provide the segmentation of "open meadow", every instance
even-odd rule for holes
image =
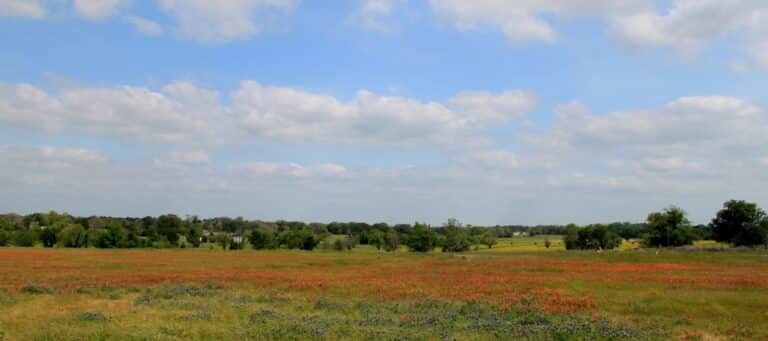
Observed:
[[[382,252],[363,245],[350,252],[273,250],[267,251],[180,250],[128,250],[0,248],[0,338],[12,340],[111,339],[497,339],[520,338],[541,339],[579,338],[586,339],[717,339],[721,338],[768,339],[768,254],[765,250],[733,251],[674,251],[668,250],[562,251],[561,240],[553,237],[550,249],[543,246],[543,237],[502,240],[490,250],[484,247],[466,254]]]

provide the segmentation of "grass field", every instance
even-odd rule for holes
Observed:
[[[585,252],[563,251],[559,238],[549,237],[554,245],[545,249],[542,237],[502,240],[494,248],[454,255],[438,253],[423,255],[400,252],[390,255],[366,246],[347,252],[176,250],[94,250],[25,248],[0,248],[0,334],[6,339],[180,339],[495,339],[503,338],[557,339],[579,338],[600,339],[716,339],[721,338],[768,339],[768,254],[764,251],[639,251]]]

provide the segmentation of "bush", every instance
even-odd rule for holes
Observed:
[[[87,232],[81,225],[77,224],[73,224],[66,227],[59,233],[58,238],[58,244],[64,247],[74,248],[78,248],[86,246],[88,241],[88,236]]]
[[[648,234],[644,239],[644,244],[651,247],[662,246],[675,246],[692,245],[694,240],[699,239],[698,234],[691,226],[691,224],[685,216],[686,214],[682,209],[672,206],[661,212],[650,213],[647,219]]]
[[[260,228],[252,230],[249,236],[249,240],[251,245],[253,249],[261,250],[262,249],[274,249],[277,245],[276,246],[275,234],[271,231],[266,229]]]
[[[469,251],[472,245],[472,240],[468,232],[463,228],[456,226],[447,226],[443,228],[444,238],[442,241],[442,248],[443,252],[464,252]]]
[[[575,226],[569,226],[566,231],[566,235],[564,238],[566,249],[578,249],[582,250],[595,249],[613,249],[619,246],[621,242],[621,238],[608,230],[606,226],[602,225],[593,225],[582,228],[579,228]]]
[[[283,231],[278,237],[279,244],[284,247],[291,249],[313,250],[320,242],[322,238],[317,237],[310,228],[303,227],[298,228],[293,228]]]
[[[389,231],[383,235],[383,240],[382,247],[385,251],[390,252],[396,251],[399,247],[400,243],[400,239],[399,234],[395,231]]]
[[[13,238],[13,245],[21,247],[32,247],[37,243],[38,239],[37,233],[31,230],[19,230],[14,233]]]
[[[427,225],[425,224],[416,223],[407,236],[406,243],[410,250],[417,252],[430,252],[436,247],[438,238],[436,231]]]
[[[768,247],[768,217],[765,212],[755,204],[744,201],[731,200],[725,203],[710,224],[714,239],[718,241],[730,243],[737,246],[749,246],[766,244]]]
[[[480,236],[479,241],[482,244],[486,246],[490,249],[495,245],[497,244],[497,240],[495,236],[491,233],[489,232],[485,232]]]
[[[9,243],[11,238],[10,233],[4,230],[0,230],[0,247],[5,246],[7,246]]]

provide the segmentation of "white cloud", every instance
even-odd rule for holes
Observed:
[[[2,0],[0,3],[0,17],[6,16],[9,17],[18,17],[36,19],[44,18],[47,14],[47,10],[40,1],[34,0]]]
[[[449,105],[436,102],[426,102],[404,97],[378,95],[367,91],[359,91],[353,100],[344,102],[332,96],[283,87],[266,86],[254,81],[244,81],[224,104],[218,92],[201,88],[190,82],[179,81],[165,86],[159,91],[133,86],[101,87],[67,87],[51,93],[31,85],[0,85],[0,122],[41,131],[74,131],[146,141],[205,145],[218,142],[241,143],[252,141],[265,141],[298,144],[322,144],[405,147],[435,145],[468,147],[482,142],[476,130],[489,125],[509,122],[534,106],[533,95],[520,91],[508,91],[500,93],[464,92],[451,99]]]
[[[208,141],[210,136],[211,125],[216,125],[216,120],[207,116],[218,114],[214,112],[201,113],[195,107],[171,98],[168,95],[140,87],[122,86],[118,87],[93,87],[65,88],[50,94],[44,90],[28,84],[12,85],[0,84],[0,122],[36,130],[49,131],[80,131],[97,135],[106,135],[138,140],[164,142],[190,142],[195,140]]]
[[[250,177],[255,176],[261,177],[266,176],[300,178],[304,179],[309,178],[339,178],[351,175],[351,173],[345,166],[331,163],[324,163],[313,165],[303,165],[296,163],[251,162],[253,163],[236,164],[230,167],[234,171]]]
[[[628,13],[648,7],[650,1],[642,0],[612,1],[606,0],[555,0],[541,1],[525,0],[521,1],[487,0],[468,1],[458,0],[430,0],[431,7],[437,13],[451,21],[454,25],[461,29],[478,29],[484,27],[501,30],[512,42],[531,41],[540,41],[553,42],[558,39],[558,32],[544,17],[549,14],[561,17],[582,16],[609,16]]]
[[[462,92],[453,97],[450,102],[457,111],[464,113],[471,121],[482,125],[504,123],[516,118],[525,113],[534,109],[536,105],[536,96],[530,93],[521,91],[509,91],[496,94],[487,92],[473,91]]]
[[[363,0],[352,15],[352,19],[367,29],[380,32],[389,32],[395,29],[394,25],[391,21],[390,17],[403,0]]]
[[[130,0],[74,0],[74,8],[79,15],[90,20],[103,20],[117,14],[120,7],[130,2]]]
[[[262,27],[257,21],[257,17],[265,10],[273,9],[292,10],[296,4],[296,0],[238,0],[220,1],[198,0],[159,0],[161,7],[173,15],[178,23],[177,32],[180,36],[202,42],[221,42],[242,39],[259,33]]]
[[[173,152],[169,153],[167,157],[168,161],[173,163],[190,164],[207,164],[210,162],[210,158],[209,154],[205,151],[201,150],[194,150],[196,151]]]
[[[487,169],[493,169],[508,170],[520,168],[522,164],[520,159],[517,154],[509,151],[499,150],[491,150],[487,151],[479,151],[463,156],[458,159],[460,163],[470,167],[477,166]]]
[[[512,91],[501,95],[478,93],[466,94],[459,99],[472,98],[467,100],[457,100],[457,110],[452,110],[443,104],[434,102],[424,102],[402,97],[377,95],[367,91],[359,91],[354,100],[344,103],[331,96],[311,93],[294,89],[265,86],[253,81],[245,81],[233,96],[234,103],[231,112],[242,117],[245,125],[252,136],[290,141],[374,145],[404,146],[434,144],[455,144],[466,140],[477,126],[488,124],[489,116],[496,123],[512,119],[528,108],[528,104],[522,105],[521,92]]]
[[[122,19],[127,23],[132,24],[139,33],[151,36],[159,36],[163,34],[164,30],[162,26],[156,22],[151,20],[139,17],[133,16],[126,16]]]
[[[560,34],[554,26],[554,21],[577,17],[591,17],[603,21],[612,35],[625,44],[643,47],[667,47],[690,55],[694,54],[702,47],[714,40],[731,34],[742,38],[746,43],[745,51],[752,56],[759,65],[766,66],[764,46],[768,41],[765,37],[768,30],[768,2],[761,0],[674,0],[663,10],[652,0],[630,0],[620,1],[598,0],[548,0],[542,1],[524,0],[520,1],[488,0],[465,1],[461,0],[430,0],[432,10],[462,30],[487,28],[502,31],[512,42],[531,41],[555,42]]]
[[[587,107],[579,103],[573,103],[559,108],[558,121],[549,135],[539,137],[535,142],[541,145],[564,148],[587,146],[598,148],[614,148],[624,146],[663,145],[668,146],[677,145],[684,146],[692,142],[719,141],[725,145],[741,143],[747,143],[764,132],[766,127],[762,109],[742,99],[720,96],[686,97],[675,100],[660,108],[649,110],[632,110],[597,116],[590,114]]]

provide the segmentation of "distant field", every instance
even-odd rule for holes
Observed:
[[[500,239],[498,246],[464,254],[387,254],[366,246],[347,252],[176,250],[95,250],[26,248],[0,248],[0,334],[9,339],[233,339],[372,339],[435,338],[488,339],[523,337],[538,339],[564,338],[645,339],[736,337],[750,339],[768,339],[768,254],[764,251],[639,251],[583,252],[563,251],[560,237]],[[547,238],[553,243],[548,250],[542,243]]]

